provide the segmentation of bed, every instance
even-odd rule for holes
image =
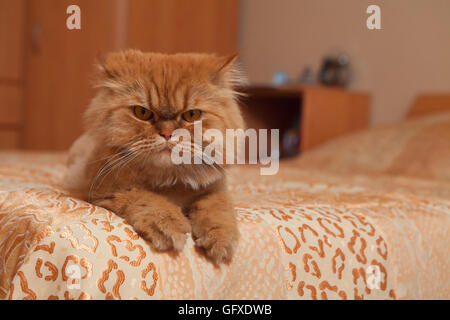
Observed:
[[[193,241],[189,239],[183,251],[177,255],[156,252],[122,219],[111,212],[72,197],[59,185],[66,169],[66,153],[22,152],[0,152],[0,299],[450,299],[450,257],[448,248],[450,229],[450,113],[441,112],[412,118],[397,124],[379,127],[339,138],[296,159],[281,162],[279,174],[272,176],[259,176],[259,168],[252,166],[237,168],[231,173],[231,188],[238,216],[241,239],[236,255],[230,264],[215,267],[196,250]]]

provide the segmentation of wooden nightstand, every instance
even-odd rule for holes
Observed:
[[[250,86],[238,90],[248,95],[241,99],[241,108],[248,128],[263,129],[280,129],[280,143],[281,157],[291,156],[310,149],[339,135],[364,128],[368,125],[370,94],[330,87],[310,86],[293,86],[271,87]]]

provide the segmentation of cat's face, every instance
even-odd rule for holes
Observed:
[[[103,65],[99,66],[100,72],[98,83],[101,90],[93,100],[86,114],[86,127],[106,147],[131,152],[140,163],[162,169],[167,169],[176,165],[171,162],[171,150],[178,140],[173,134],[176,129],[187,129],[192,137],[189,148],[194,147],[194,125],[201,122],[203,133],[208,129],[217,129],[225,135],[225,129],[243,128],[244,123],[235,99],[233,88],[241,79],[233,65],[236,56],[224,57],[202,54],[186,54],[166,55],[129,50],[124,52],[110,54]],[[212,141],[203,141],[204,145]]]

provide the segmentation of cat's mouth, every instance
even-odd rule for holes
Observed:
[[[173,147],[175,147],[170,144],[170,143],[167,142],[162,144],[158,147],[160,148],[157,148],[156,152],[161,153],[168,153],[172,152]]]

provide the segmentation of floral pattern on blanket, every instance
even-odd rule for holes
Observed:
[[[0,153],[0,298],[5,299],[354,299],[449,298],[449,260],[447,247],[449,230],[450,196],[449,183],[401,177],[342,175],[299,169],[295,161],[281,163],[280,172],[274,176],[261,176],[254,166],[237,168],[232,172],[230,182],[238,215],[241,238],[236,255],[230,264],[215,268],[195,247],[191,238],[179,255],[156,252],[134,232],[132,227],[112,212],[71,197],[58,186],[65,171],[65,154],[25,153]]]

